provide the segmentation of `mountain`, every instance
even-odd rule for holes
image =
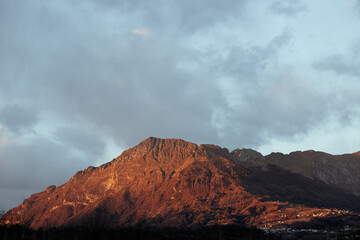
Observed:
[[[132,148],[123,152],[118,158],[98,167],[90,167],[77,173],[67,182],[59,187],[49,186],[45,191],[32,195],[19,206],[8,211],[0,220],[0,224],[23,224],[35,229],[64,226],[111,227],[140,225],[147,226],[166,226],[183,227],[222,224],[244,224],[254,226],[278,226],[303,221],[310,221],[315,216],[341,216],[343,207],[357,212],[360,208],[360,198],[354,194],[359,190],[355,185],[348,186],[344,179],[350,175],[355,182],[358,175],[353,168],[349,173],[343,171],[333,172],[334,166],[349,164],[348,156],[334,156],[323,153],[296,153],[288,155],[272,154],[265,157],[252,149],[237,149],[231,152],[218,146],[205,144],[198,145],[179,139],[162,139],[150,137]],[[360,161],[360,156],[353,155],[351,159],[357,168]],[[335,174],[332,181],[328,181],[323,172]],[[318,155],[329,157],[326,161],[316,160]],[[308,170],[309,166],[316,166],[316,171]],[[324,165],[311,165],[313,162]],[[327,169],[322,171],[321,166]]]
[[[305,177],[315,180],[317,180],[329,185],[346,190],[349,193],[360,196],[360,152],[351,154],[335,155],[310,150],[303,152],[298,151],[288,154],[276,153],[272,153],[269,155],[264,157],[259,153],[253,153],[252,157],[242,158],[242,165],[248,167],[259,166],[264,168],[269,165],[275,165],[283,169],[293,173],[297,173]],[[253,152],[253,150],[247,150],[244,152]]]

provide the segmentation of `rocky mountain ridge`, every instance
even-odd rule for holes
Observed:
[[[358,156],[335,156],[317,152],[311,153],[271,154],[265,157],[252,149],[237,149],[231,152],[218,146],[206,144],[199,145],[179,139],[162,139],[150,137],[136,146],[125,151],[117,158],[96,168],[90,167],[77,173],[66,183],[58,187],[50,186],[43,192],[32,195],[19,206],[8,211],[0,220],[1,224],[23,224],[33,228],[43,228],[65,226],[105,226],[109,227],[142,225],[153,226],[169,226],[184,227],[202,225],[227,224],[244,224],[256,226],[273,225],[299,220],[297,215],[308,216],[304,221],[316,214],[333,214],[335,209],[347,208],[356,211],[360,209],[360,198],[354,195],[358,190],[356,183],[358,175],[353,169],[339,171],[340,176],[334,176],[335,181],[329,181],[328,175],[338,169],[347,169],[349,164],[358,164],[360,160]],[[332,163],[323,171],[308,166],[320,166],[328,162]],[[292,164],[293,159],[300,161],[300,155],[304,155],[304,165],[296,163]],[[345,184],[347,180],[343,180],[351,174],[351,188]],[[333,161],[338,161],[346,167],[339,167]]]
[[[275,165],[285,170],[302,175],[303,176],[314,180],[318,180],[330,185],[343,189],[352,194],[360,196],[360,159],[359,161],[360,154],[358,153],[338,155],[332,155],[327,153],[311,150],[303,152],[297,151],[288,154],[276,153],[272,153],[266,156],[261,155],[245,160],[242,164],[249,167],[258,166],[265,167],[270,164]]]

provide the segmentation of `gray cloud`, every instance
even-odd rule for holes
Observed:
[[[360,62],[356,61],[357,59],[355,58],[351,60],[346,58],[345,56],[338,54],[336,55],[332,55],[324,58],[318,61],[314,62],[313,67],[318,70],[321,71],[332,71],[340,75],[348,75],[356,77],[360,77]]]
[[[307,10],[303,3],[299,0],[277,0],[271,4],[269,9],[273,12],[277,14],[284,15],[291,17],[295,17],[300,13]]]
[[[84,128],[97,129],[95,134],[100,138],[111,138],[124,147],[130,147],[151,134],[161,137],[179,137],[195,141],[229,144],[234,144],[233,139],[239,139],[236,144],[245,144],[256,147],[266,140],[265,135],[291,136],[297,131],[306,132],[310,123],[301,118],[288,119],[287,113],[291,110],[289,105],[284,110],[279,97],[279,103],[274,103],[271,91],[273,86],[284,85],[280,80],[272,79],[271,74],[284,75],[283,73],[271,73],[268,67],[270,63],[275,62],[279,51],[286,47],[291,40],[291,33],[287,30],[275,37],[264,46],[257,45],[247,46],[241,43],[229,43],[225,50],[231,53],[224,59],[220,58],[215,48],[215,65],[200,61],[209,55],[186,48],[178,38],[178,33],[186,36],[195,31],[204,29],[232,17],[241,17],[246,6],[246,1],[236,1],[238,4],[222,4],[218,7],[215,1],[193,3],[183,2],[162,2],[156,6],[147,1],[112,2],[94,1],[94,5],[79,3],[72,8],[79,11],[69,11],[70,7],[66,1],[55,5],[46,5],[45,12],[43,6],[33,6],[31,14],[22,8],[10,8],[7,18],[8,22],[19,36],[28,36],[25,40],[9,42],[0,61],[11,66],[19,66],[18,59],[22,59],[27,75],[24,79],[21,72],[12,69],[5,71],[5,84],[16,89],[21,97],[8,94],[8,98],[13,101],[24,101],[29,98],[33,104],[43,111],[43,115],[54,114],[80,132],[89,132]],[[233,84],[240,92],[235,97],[236,101],[242,101],[239,108],[229,107],[226,96],[219,87],[223,76],[234,78]],[[196,61],[202,67],[190,73],[180,68],[181,62]],[[132,30],[141,27],[156,31],[150,37],[146,38],[132,34]],[[303,109],[302,115],[311,119],[312,110],[306,109],[290,94],[286,100]],[[222,121],[227,130],[219,130],[213,119],[218,112],[223,112]],[[76,140],[77,135],[66,134],[57,140],[66,144]],[[158,35],[160,29],[168,33],[175,29],[176,35]],[[282,121],[289,121],[289,127],[281,129],[282,124],[273,125]],[[298,2],[283,9],[301,9]],[[119,12],[127,12],[126,17],[111,18],[115,13],[118,17]],[[99,154],[104,146],[101,142],[96,142],[97,150]],[[304,95],[317,95],[313,90],[305,89]],[[14,16],[21,14],[26,21],[20,23]],[[297,85],[295,80],[289,79],[289,85]],[[319,118],[325,117],[323,111],[319,111]],[[35,89],[38,93],[29,92],[28,88]],[[245,132],[251,139],[243,138]],[[85,150],[87,144],[78,147]],[[263,113],[272,118],[263,118]],[[323,103],[321,99],[312,100]],[[103,12],[107,13],[107,17],[103,17]],[[48,21],[43,21],[44,15]]]
[[[194,1],[188,0],[178,1],[174,0],[164,1],[128,0],[124,1],[105,1],[94,0],[95,5],[104,11],[135,12],[142,18],[147,26],[151,26],[155,29],[165,29],[172,35],[187,34],[206,29],[220,22],[226,21],[230,18],[241,18],[246,10],[248,0],[230,0],[225,3],[216,0]]]
[[[0,188],[1,199],[0,208],[0,214],[2,209],[3,210],[6,211],[15,206],[17,206],[21,204],[25,198],[29,197],[30,195],[34,193],[34,191],[33,190],[25,189],[4,189]]]
[[[2,167],[0,176],[1,180],[0,187],[4,188],[8,187],[13,189],[20,188],[37,188],[40,186],[63,183],[63,175],[71,176],[74,172],[74,166],[79,170],[85,167],[89,163],[84,164],[84,162],[72,156],[71,152],[66,148],[47,139],[41,138],[36,138],[33,142],[26,144],[18,143],[14,143],[1,148],[0,154]]]
[[[219,120],[222,126],[219,130],[219,135],[227,139],[229,146],[247,146],[251,147],[258,146],[268,141],[269,137],[291,138],[296,134],[302,133],[304,134],[318,124],[325,120],[329,115],[329,106],[334,102],[329,102],[326,94],[321,94],[309,86],[309,84],[305,79],[301,79],[293,69],[288,69],[284,68],[282,72],[273,72],[268,69],[270,64],[276,64],[276,59],[279,52],[291,42],[291,34],[287,29],[283,33],[275,37],[265,46],[253,46],[249,48],[238,46],[233,48],[228,56],[219,65],[224,67],[220,71],[232,78],[230,89],[224,92],[224,94],[231,95],[231,99],[227,105],[225,104],[221,110],[222,113]]]
[[[76,171],[83,169],[88,166],[91,161],[86,161],[73,155],[70,149],[54,142],[49,139],[41,138],[36,138],[30,143],[25,143],[9,142],[0,147],[0,157],[1,161],[0,176],[0,195],[5,197],[1,197],[0,207],[7,209],[14,207],[15,203],[22,200],[31,193],[42,191],[48,186],[54,184],[58,186],[64,183],[65,179],[69,179]]]
[[[250,81],[256,81],[258,77],[259,72],[264,71],[269,63],[276,58],[278,51],[289,43],[291,39],[291,34],[289,30],[285,29],[282,34],[278,35],[269,42],[266,47],[258,46],[250,46],[249,48],[245,48],[240,45],[230,48],[230,53],[227,57],[223,63],[219,64],[222,68],[222,72],[229,75],[239,79],[243,82]]]
[[[8,128],[12,131],[16,133],[18,133],[21,131],[25,131],[32,128],[37,122],[38,120],[37,111],[34,109],[21,107],[17,105],[6,105],[2,108],[0,108],[0,123]]]
[[[340,54],[332,54],[321,59],[313,62],[312,67],[316,70],[320,72],[326,72],[335,73],[336,77],[331,76],[328,80],[329,84],[336,82],[336,79],[340,79],[341,84],[337,85],[333,91],[333,96],[329,97],[329,99],[336,99],[336,101],[342,103],[337,107],[343,111],[343,115],[341,117],[342,122],[349,125],[353,121],[359,117],[360,103],[360,98],[358,93],[360,85],[359,86],[360,70],[360,44],[358,43],[351,46],[346,53]]]
[[[104,152],[105,144],[101,138],[97,134],[87,132],[82,129],[77,128],[73,128],[59,127],[54,134],[54,139],[63,144],[66,148],[78,150],[76,151],[84,154],[88,157],[97,158],[101,156]]]
[[[189,132],[197,132],[200,139],[205,139],[212,134],[206,127],[210,125],[211,105],[215,105],[221,96],[207,96],[207,92],[217,92],[210,82],[202,82],[200,87],[196,76],[192,76],[177,67],[180,61],[186,60],[187,56],[182,53],[183,49],[178,45],[174,48],[176,41],[166,42],[155,36],[148,39],[142,39],[128,31],[113,35],[109,33],[100,34],[103,30],[95,24],[91,32],[79,27],[91,24],[86,17],[79,19],[76,12],[74,17],[66,14],[62,17],[76,20],[78,27],[70,21],[59,22],[55,19],[52,24],[58,27],[51,38],[38,24],[32,31],[30,42],[36,45],[26,49],[30,56],[21,55],[21,59],[26,63],[28,75],[31,79],[32,89],[38,90],[42,94],[34,94],[28,91],[30,83],[28,79],[21,79],[21,73],[7,70],[6,74],[14,76],[5,77],[5,84],[15,87],[21,97],[16,96],[12,101],[22,101],[29,99],[46,113],[54,112],[66,121],[74,123],[76,121],[86,123],[103,130],[102,134],[109,135],[119,143],[131,146],[149,135],[190,138]],[[12,54],[13,50],[24,47],[18,42],[14,42],[3,49],[4,55],[1,62],[12,61],[4,57]],[[54,11],[52,15],[59,16],[58,9],[50,8],[47,13]],[[14,20],[15,25],[22,30],[26,27]],[[37,23],[42,21],[39,19],[28,19]],[[33,58],[38,52],[43,54],[39,57]],[[11,66],[18,65],[15,58]],[[10,99],[15,97],[9,94]],[[35,13],[40,10],[35,8]],[[194,85],[197,89],[193,92]]]
[[[360,0],[354,0],[354,7],[358,12],[359,17],[360,15]]]

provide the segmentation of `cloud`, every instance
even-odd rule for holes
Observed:
[[[276,1],[271,4],[269,9],[273,12],[280,15],[285,15],[289,17],[295,17],[300,13],[307,10],[306,9],[306,8],[300,0],[280,0]]]
[[[23,202],[25,198],[29,197],[30,195],[34,193],[33,190],[25,189],[4,189],[0,188],[1,199],[0,206],[0,211],[2,210],[6,211],[14,207],[19,205]]]
[[[195,7],[185,1],[164,2],[156,8],[149,2],[136,1],[124,2],[94,2],[93,6],[86,6],[88,12],[67,12],[67,1],[60,8],[49,5],[47,11],[52,17],[52,25],[57,26],[50,35],[43,29],[48,29],[48,23],[38,24],[43,22],[41,14],[29,15],[23,14],[33,28],[30,34],[25,26],[14,18],[20,13],[8,15],[8,21],[13,28],[21,30],[13,33],[19,35],[28,34],[27,43],[13,41],[4,48],[1,62],[14,66],[18,64],[18,58],[23,60],[27,73],[27,78],[31,78],[31,89],[39,89],[42,94],[29,93],[29,80],[22,78],[22,73],[8,68],[5,72],[5,86],[12,86],[21,95],[15,99],[22,102],[28,99],[42,111],[42,115],[53,115],[70,128],[57,131],[57,141],[64,145],[85,140],[90,128],[99,139],[111,139],[124,148],[133,146],[146,137],[154,135],[160,137],[177,137],[199,142],[206,142],[241,146],[258,147],[266,140],[265,135],[292,137],[297,131],[306,132],[310,127],[311,119],[326,119],[326,107],[321,110],[322,96],[316,99],[316,91],[297,81],[307,83],[294,71],[277,71],[275,63],[280,52],[292,43],[292,33],[287,29],[262,44],[248,44],[240,41],[228,42],[224,48],[223,52],[218,50],[216,45],[207,51],[202,52],[185,45],[177,35],[165,35],[157,34],[145,41],[122,29],[129,29],[129,25],[139,26],[138,14],[141,13],[143,30],[150,28],[156,31],[163,30],[168,33],[175,29],[186,37],[219,23],[225,23],[230,18],[241,17],[246,7],[246,1],[236,1],[236,5],[226,4],[217,7],[216,1],[210,1],[206,4],[197,2]],[[287,89],[294,91],[296,85],[300,93],[318,103],[312,107],[319,110],[319,115],[307,108],[312,104],[304,104],[292,94],[288,94]],[[82,151],[89,146],[96,145],[96,155],[100,155],[105,147],[101,141],[72,146]],[[197,65],[192,71],[179,67],[183,62]],[[295,108],[302,114],[297,118],[289,118],[286,113],[291,113],[296,116]],[[280,121],[289,121],[288,126],[282,130]],[[203,9],[199,15],[193,14],[191,9]],[[104,30],[103,25],[108,26],[109,18],[115,24]],[[13,55],[19,48],[26,54]],[[148,6],[153,19],[144,12]],[[126,18],[117,13],[127,10]],[[78,129],[78,134],[70,134],[72,129]],[[42,10],[33,6],[33,13]],[[280,93],[275,91],[279,88],[285,89]],[[80,4],[76,6],[81,9],[85,7]],[[290,104],[282,104],[282,99]],[[22,9],[10,9],[16,12]],[[38,52],[44,53],[38,58]],[[169,8],[170,12],[162,11]]]
[[[0,146],[4,146],[8,145],[10,141],[9,140],[8,136],[7,129],[5,129],[0,123]]]
[[[351,59],[349,59],[343,55],[339,54],[334,54],[336,55],[331,55],[324,58],[313,63],[313,67],[317,70],[322,71],[330,71],[334,72],[339,75],[349,75],[355,77],[359,77],[360,75],[360,62],[355,59],[349,60]]]
[[[360,0],[352,0],[352,8],[356,11],[357,11],[359,17],[360,15]]]
[[[164,1],[155,1],[157,2],[142,0],[110,1],[103,1],[95,0],[93,1],[96,6],[104,11],[130,12],[139,14],[146,24],[156,29],[164,31],[164,30],[172,35],[185,34],[189,34],[206,29],[220,22],[223,22],[231,18],[242,18],[246,11],[248,0],[230,0],[225,3],[216,0],[196,1],[187,0],[179,1],[174,0]]]
[[[336,99],[336,101],[342,103],[337,107],[344,112],[343,116],[341,118],[342,123],[347,124],[353,124],[360,115],[360,98],[358,92],[360,89],[359,76],[360,78],[360,45],[358,42],[350,47],[343,53],[334,53],[319,59],[313,62],[312,67],[318,72],[328,73],[321,76],[323,79],[326,75],[326,82],[332,89],[333,96],[329,97],[329,99]]]
[[[136,35],[143,36],[143,37],[147,37],[151,36],[151,32],[149,30],[145,29],[133,29],[131,32]]]
[[[186,50],[175,41],[166,41],[158,38],[147,41],[137,38],[125,31],[113,35],[112,29],[105,33],[100,22],[107,21],[107,17],[94,19],[76,12],[70,14],[55,6],[49,6],[48,13],[54,18],[52,23],[58,27],[49,35],[44,29],[49,23],[42,22],[41,7],[31,6],[35,19],[25,11],[23,18],[27,18],[26,25],[15,18],[22,9],[10,8],[14,13],[8,16],[8,24],[20,31],[14,31],[8,27],[2,28],[4,33],[11,30],[20,40],[24,33],[28,38],[18,41],[13,41],[1,49],[4,54],[0,58],[0,62],[14,67],[19,64],[18,59],[22,59],[27,75],[24,79],[22,73],[11,68],[6,69],[1,93],[10,101],[30,102],[42,110],[41,116],[52,116],[62,123],[95,129],[104,138],[112,138],[119,144],[129,147],[151,135],[166,137],[178,137],[193,139],[196,133],[196,138],[205,139],[216,130],[205,128],[210,125],[211,105],[216,106],[220,96],[207,96],[208,91],[215,92],[214,86],[209,82],[197,83],[199,77],[193,76],[178,68],[178,62],[188,58]],[[15,96],[4,90],[13,87],[19,95]],[[42,94],[35,94],[28,89],[34,89]],[[27,25],[32,26],[30,35]],[[21,55],[16,53],[21,48]],[[66,22],[61,19],[72,19]],[[89,30],[86,26],[94,26]]]
[[[96,159],[104,154],[105,144],[101,138],[101,137],[93,133],[88,132],[85,130],[78,128],[60,127],[55,131],[53,139],[54,138],[65,147],[70,149],[74,149],[77,152],[86,156],[87,157],[91,157]]]
[[[0,108],[0,123],[8,128],[12,131],[16,133],[18,133],[21,131],[25,131],[30,129],[37,123],[38,119],[37,112],[36,110],[31,108],[21,107],[18,105],[6,105],[2,108]]]
[[[15,206],[15,201],[21,201],[31,193],[42,191],[48,186],[54,184],[58,186],[64,183],[65,179],[69,178],[77,171],[83,169],[89,165],[89,162],[75,156],[71,153],[71,149],[63,146],[44,137],[37,137],[28,143],[22,143],[13,139],[6,144],[0,144],[0,195],[8,197],[2,198],[1,207],[8,209]],[[6,195],[11,191],[12,197]],[[12,138],[9,134],[7,137]]]
[[[241,45],[230,48],[230,53],[227,57],[223,63],[219,64],[222,68],[223,73],[227,74],[236,78],[241,78],[241,81],[256,81],[258,77],[258,73],[266,69],[270,62],[275,59],[278,52],[283,47],[287,45],[291,40],[291,35],[290,30],[284,29],[282,33],[271,40],[265,47],[259,46],[250,46],[249,48],[245,48]]]
[[[305,136],[310,132],[325,123],[330,119],[335,119],[345,124],[345,119],[352,114],[352,108],[340,107],[347,104],[347,99],[342,96],[342,92],[324,91],[324,88],[316,87],[312,81],[297,71],[295,66],[279,64],[278,58],[292,43],[293,36],[289,30],[285,29],[282,33],[276,36],[265,45],[255,45],[246,47],[242,43],[230,48],[229,53],[225,58],[218,57],[216,63],[219,67],[214,66],[214,75],[219,76],[219,87],[226,101],[221,103],[221,106],[215,109],[212,117],[220,142],[226,142],[226,146],[233,147],[242,146],[256,148],[275,139],[282,139],[282,141],[290,141],[295,137]]]

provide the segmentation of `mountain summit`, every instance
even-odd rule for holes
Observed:
[[[32,195],[19,206],[7,212],[0,220],[1,224],[23,224],[35,229],[64,226],[91,226],[104,227],[133,226],[139,224],[150,226],[169,226],[184,227],[200,225],[229,224],[244,224],[256,226],[277,225],[298,219],[298,215],[306,217],[321,213],[325,216],[333,212],[335,208],[347,208],[355,211],[360,209],[360,198],[356,196],[360,191],[359,163],[360,157],[354,154],[337,156],[316,152],[296,152],[289,155],[271,154],[265,157],[252,149],[237,149],[231,152],[226,148],[207,144],[199,145],[179,139],[162,139],[150,137],[136,146],[125,151],[117,158],[98,167],[90,167],[77,173],[67,182],[59,187],[49,186],[45,191]],[[344,179],[351,175],[351,181],[348,185]]]

